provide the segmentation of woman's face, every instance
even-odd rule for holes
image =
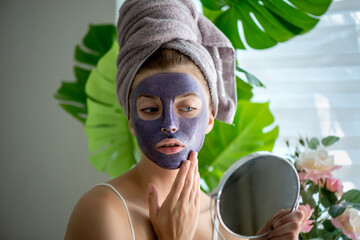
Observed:
[[[208,106],[209,92],[204,90],[196,76],[184,68],[181,72],[173,70],[164,72],[153,72],[146,74],[141,77],[136,79],[130,101],[130,128],[136,137],[141,150],[146,157],[161,167],[168,169],[175,169],[180,167],[181,163],[187,159],[191,151],[199,151],[204,141],[205,134],[211,130],[213,122],[213,115]]]

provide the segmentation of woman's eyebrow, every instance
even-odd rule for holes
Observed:
[[[185,98],[189,96],[199,97],[197,98],[201,97],[197,94],[193,92],[188,92],[190,93],[187,93],[176,96],[176,98]]]
[[[152,95],[144,94],[140,94],[137,98],[138,100],[141,96],[142,97],[153,99],[155,100],[159,98],[157,97]]]

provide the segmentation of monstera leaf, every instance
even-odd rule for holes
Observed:
[[[88,32],[83,39],[82,44],[78,44],[75,49],[75,59],[76,63],[74,67],[74,73],[76,78],[76,82],[67,82],[63,81],[61,86],[58,90],[54,97],[58,99],[62,108],[82,123],[85,124],[88,108],[86,102],[87,97],[84,90],[88,78],[92,68],[94,68],[99,60],[111,47],[116,37],[116,30],[114,25],[90,25]]]
[[[332,1],[333,0],[239,0],[202,0],[204,15],[214,22],[215,25],[229,38],[236,49],[245,49],[244,40],[250,48],[259,49],[263,49],[271,47],[275,45],[279,42],[283,42],[288,40],[297,35],[305,33],[312,29],[319,22],[319,17],[325,13]],[[240,39],[239,32],[243,32],[245,39]],[[240,22],[242,27],[239,28],[238,22]]]
[[[239,100],[237,104],[237,110],[233,125],[226,124],[218,121],[215,122],[213,130],[206,136],[204,144],[199,153],[199,170],[200,174],[204,180],[202,187],[205,191],[210,191],[215,187],[223,174],[236,160],[248,154],[258,151],[271,151],[278,136],[278,126],[271,127],[274,122],[274,118],[269,109],[268,103],[254,103],[244,100]]]
[[[139,151],[137,147],[136,140],[129,130],[128,121],[117,99],[116,90],[116,61],[118,50],[118,43],[114,42],[112,48],[101,58],[96,67],[92,70],[86,85],[86,94],[89,96],[87,100],[88,110],[88,116],[86,121],[85,128],[89,141],[89,150],[93,153],[90,157],[91,164],[99,171],[106,171],[110,176],[115,177],[130,169],[139,160]]]

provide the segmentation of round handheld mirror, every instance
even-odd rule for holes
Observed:
[[[293,165],[288,161],[282,158],[266,152],[258,152],[245,156],[236,162],[225,172],[212,196],[215,197],[216,211],[216,216],[222,225],[227,231],[236,236],[246,238],[255,238],[263,236],[269,233],[269,231],[264,231],[265,224],[277,213],[283,209],[289,209],[289,212],[297,208],[299,193],[299,180],[297,172]]]

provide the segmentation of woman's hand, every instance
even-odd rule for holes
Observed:
[[[168,195],[162,205],[159,207],[158,198],[158,193],[156,188],[153,184],[149,184],[148,202],[149,206],[149,216],[155,232],[159,240],[188,240],[193,238],[198,223],[200,206],[200,180],[198,170],[197,152],[191,152],[189,159],[182,163],[172,187]]]
[[[303,212],[299,210],[290,211],[289,209],[285,210],[281,210],[270,219],[262,230],[263,231],[270,231],[270,233],[265,236],[260,238],[262,240],[272,239],[273,240],[297,240],[299,235],[301,226],[301,222],[304,216]]]

